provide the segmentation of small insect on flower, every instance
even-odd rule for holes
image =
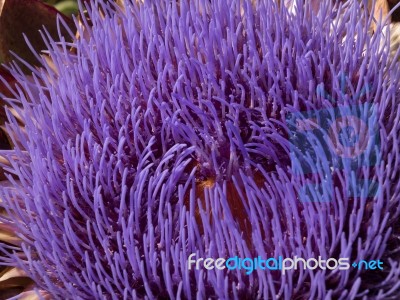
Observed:
[[[25,126],[9,111],[7,129],[14,142],[11,150],[1,151],[10,184],[0,189],[1,204],[9,215],[1,220],[14,228],[21,239],[20,246],[1,245],[3,256],[1,264],[20,268],[34,280],[36,287],[57,299],[273,299],[397,299],[400,295],[399,273],[400,133],[400,65],[390,57],[390,41],[383,25],[371,17],[368,1],[323,1],[318,9],[309,2],[288,8],[274,1],[161,0],[157,1],[126,1],[123,7],[98,1],[81,8],[82,17],[72,43],[57,43],[45,35],[48,58],[40,61],[42,67],[32,70],[31,80],[14,66],[12,72],[19,90],[6,100]],[[188,256],[199,258],[258,257],[301,257],[305,260],[334,258],[347,261],[348,269],[291,268],[283,272],[255,269],[247,273],[242,270],[188,268]],[[361,261],[380,261],[383,269],[372,270],[351,268],[351,264]]]

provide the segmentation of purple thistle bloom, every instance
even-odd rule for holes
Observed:
[[[9,173],[9,185],[0,190],[1,202],[11,217],[2,221],[15,227],[23,242],[21,246],[3,245],[2,264],[21,267],[43,289],[57,299],[133,299],[140,298],[201,299],[205,298],[236,299],[351,299],[364,296],[382,299],[397,299],[400,294],[400,228],[398,224],[400,209],[400,123],[400,66],[391,60],[389,38],[379,25],[376,33],[370,34],[372,19],[356,0],[336,5],[324,4],[316,15],[308,5],[296,7],[293,13],[271,1],[199,1],[179,0],[126,4],[124,10],[96,2],[88,10],[91,26],[85,22],[73,44],[55,42],[46,38],[50,60],[42,60],[42,69],[32,69],[33,79],[13,68],[20,89],[9,102],[24,122],[23,128],[10,110],[8,128],[15,146],[13,150],[0,152],[9,162],[3,166]],[[331,167],[325,146],[313,142],[313,134],[307,138],[313,147],[316,158],[305,158],[312,174],[299,174],[304,162],[293,162],[293,151],[298,151],[290,138],[287,115],[364,104],[372,104],[380,142],[367,149],[377,160],[372,164],[368,155],[350,160],[351,168],[344,162],[340,169]],[[189,269],[187,259],[193,252],[197,258],[258,257],[349,258],[350,262],[364,260],[383,260],[384,270],[336,270],[306,269],[288,270],[284,276],[280,271],[255,270],[248,276],[243,270]],[[357,181],[372,180],[380,185],[375,194],[349,195],[348,190],[358,190]],[[312,191],[306,203],[299,195],[316,173],[324,186],[318,195]]]

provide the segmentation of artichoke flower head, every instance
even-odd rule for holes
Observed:
[[[2,265],[21,268],[34,281],[36,287],[56,299],[204,299],[350,299],[366,297],[393,300],[400,295],[399,274],[400,140],[399,107],[400,91],[398,51],[391,55],[389,31],[370,14],[367,1],[324,1],[316,11],[309,2],[289,8],[274,1],[161,0],[157,1],[125,1],[124,6],[96,1],[81,7],[81,23],[75,20],[79,34],[70,43],[61,38],[59,43],[46,34],[47,59],[38,56],[41,65],[26,76],[16,65],[10,70],[18,85],[8,102],[6,129],[12,140],[12,149],[0,151],[9,182],[0,189],[1,205],[7,213],[1,221],[17,231],[21,244],[1,243]],[[374,272],[351,268],[347,270],[296,269],[285,273],[256,270],[247,275],[242,270],[188,269],[187,258],[193,252],[198,257],[295,257],[311,258],[346,257],[352,261],[381,259],[385,269]],[[338,139],[343,135],[357,144],[343,146]],[[351,124],[359,131],[356,139],[349,130]],[[335,131],[336,126],[345,126],[347,130]]]

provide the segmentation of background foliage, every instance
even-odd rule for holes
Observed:
[[[58,10],[66,15],[70,16],[77,13],[78,11],[78,6],[77,1],[73,0],[63,0],[59,1],[55,0],[48,0],[43,2],[53,6]]]

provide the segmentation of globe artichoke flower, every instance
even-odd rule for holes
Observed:
[[[17,82],[13,97],[8,97],[7,128],[14,148],[1,151],[2,166],[7,172],[8,184],[0,188],[1,205],[7,213],[1,220],[18,234],[20,243],[1,243],[2,265],[20,268],[34,280],[36,287],[56,299],[204,299],[348,299],[361,298],[396,299],[400,294],[399,238],[400,188],[400,123],[400,65],[391,57],[390,36],[381,22],[376,24],[365,4],[350,1],[334,4],[328,0],[316,10],[309,3],[288,8],[274,1],[159,0],[125,2],[124,8],[98,1],[87,6],[87,13],[72,42],[56,42],[46,34],[47,57],[36,56],[42,67],[32,68],[29,78],[16,65],[10,70]],[[384,270],[346,269],[296,269],[285,273],[256,269],[249,275],[240,270],[188,268],[188,258],[192,253],[202,258],[258,257],[348,258],[350,262],[364,260],[382,260]],[[368,142],[340,148],[324,124],[328,122],[362,129],[359,138]],[[342,120],[352,120],[349,116],[360,120],[358,127]],[[353,134],[343,130],[347,139]]]

